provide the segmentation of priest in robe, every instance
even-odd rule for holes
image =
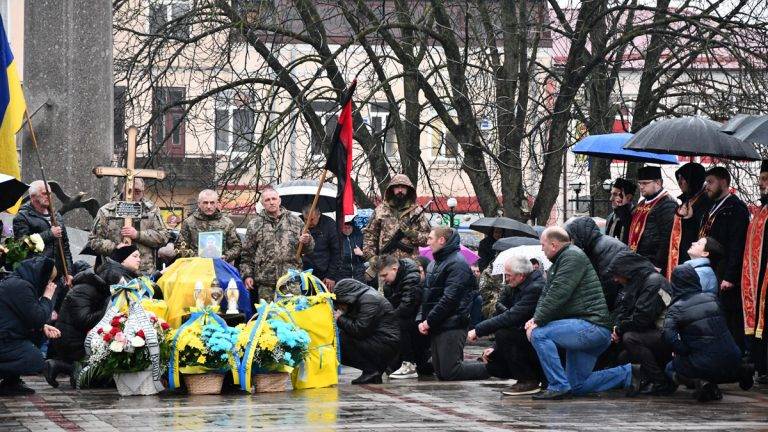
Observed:
[[[648,166],[638,169],[638,184],[642,199],[633,210],[628,243],[629,249],[649,259],[658,270],[663,274],[666,267],[669,249],[669,241],[677,203],[663,186],[663,182],[660,168],[655,166]]]
[[[704,191],[705,169],[700,163],[688,162],[674,173],[682,194],[677,197],[681,203],[677,208],[674,218],[670,237],[668,261],[666,268],[666,278],[670,279],[672,270],[679,264],[683,263],[690,259],[687,252],[693,242],[699,239],[700,222],[703,217],[711,208],[711,201]]]

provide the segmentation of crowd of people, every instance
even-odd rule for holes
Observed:
[[[627,396],[673,394],[681,384],[692,388],[699,402],[722,399],[719,384],[736,382],[745,390],[752,388],[755,369],[760,383],[768,383],[768,347],[763,338],[768,250],[765,232],[768,219],[768,160],[760,168],[761,205],[754,215],[732,189],[730,175],[724,167],[705,168],[690,162],[675,172],[682,194],[675,200],[664,187],[659,167],[640,168],[637,184],[617,178],[610,193],[613,211],[602,231],[591,217],[576,218],[563,226],[547,227],[538,240],[551,266],[544,271],[538,259],[515,254],[505,262],[502,279],[492,274],[493,244],[504,233],[496,231],[482,241],[480,268],[474,271],[459,252],[461,239],[456,229],[432,226],[416,200],[416,190],[406,175],[395,175],[362,233],[350,219],[340,225],[308,207],[300,218],[283,207],[278,192],[268,186],[261,191],[262,210],[251,219],[242,243],[231,220],[220,211],[215,191],[200,191],[196,210],[183,221],[175,238],[164,225],[156,206],[144,196],[144,184],[138,178],[133,184],[134,199],[142,205],[144,215],[127,228],[115,213],[116,201],[100,208],[87,245],[100,259],[95,269],[84,269],[72,262],[64,229],[51,225],[44,184],[35,181],[30,188],[30,202],[13,220],[16,236],[39,232],[47,245],[40,256],[24,262],[13,275],[0,282],[0,394],[29,394],[19,376],[44,370],[47,381],[56,387],[58,374],[74,376],[73,364],[82,357],[85,334],[107,310],[109,286],[121,278],[156,272],[158,261],[196,251],[199,233],[222,232],[221,258],[237,266],[253,302],[274,299],[277,280],[290,269],[310,269],[334,293],[342,363],[362,371],[352,384],[380,384],[385,373],[392,379],[410,379],[433,375],[440,380],[516,379],[503,393],[507,395],[530,395],[537,400],[554,400],[612,389],[626,389]],[[464,346],[483,337],[494,340],[477,361],[465,361]],[[53,246],[56,238],[64,238],[64,261]],[[432,261],[419,255],[419,246],[432,249]],[[473,319],[479,296],[482,303],[482,319]],[[174,252],[158,257],[158,250],[169,245]],[[66,264],[70,278],[59,277]]]

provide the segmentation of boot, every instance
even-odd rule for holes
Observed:
[[[35,390],[29,387],[18,377],[8,378],[3,379],[0,383],[0,396],[19,396],[35,394]]]
[[[376,371],[363,371],[363,373],[357,378],[350,383],[357,385],[364,384],[382,384],[382,372]]]
[[[49,359],[45,361],[43,374],[48,384],[55,388],[59,386],[57,379],[58,375],[63,374],[68,375],[72,375],[72,366],[69,364],[59,360]]]

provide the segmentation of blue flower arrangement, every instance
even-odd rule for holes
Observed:
[[[210,323],[203,326],[201,334],[201,338],[213,357],[217,357],[222,361],[227,361],[229,356],[236,344],[241,330],[235,327],[223,327],[216,322]]]

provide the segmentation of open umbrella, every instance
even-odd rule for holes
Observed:
[[[646,162],[661,164],[678,164],[677,156],[670,154],[655,153],[638,151],[622,148],[634,135],[630,133],[613,133],[611,134],[591,135],[581,140],[574,145],[572,149],[572,153],[587,155],[601,158],[616,159],[627,161]]]
[[[494,260],[492,270],[492,275],[504,274],[504,264],[510,257],[519,255],[524,256],[529,259],[535,258],[540,262],[542,270],[547,270],[551,266],[551,262],[546,257],[540,245],[530,245],[526,246],[520,246],[508,249],[499,253]]]
[[[479,259],[479,255],[470,249],[461,244],[459,253],[462,255],[470,266],[476,263]],[[419,249],[420,255],[425,257],[431,260],[435,260],[434,259],[431,248],[429,247],[420,247]]]
[[[688,116],[661,120],[644,127],[623,147],[627,149],[695,156],[710,156],[738,160],[760,160],[760,156],[753,146],[725,133],[720,132],[721,124],[711,120],[695,116]]]
[[[30,186],[11,176],[3,174],[0,174],[0,211],[4,211],[9,208],[15,205],[16,203],[28,189]]]
[[[537,246],[540,244],[538,239],[536,239],[529,237],[521,237],[510,237],[502,238],[496,241],[493,245],[493,250],[498,251],[503,251],[514,247],[523,246]]]
[[[285,182],[280,184],[275,188],[281,198],[281,202],[282,206],[291,211],[300,212],[307,206],[311,205],[317,191],[318,181],[314,180],[299,179]],[[322,187],[317,207],[321,213],[336,212],[336,199],[337,189],[335,185],[326,182]]]
[[[538,238],[538,235],[532,227],[523,223],[507,217],[484,217],[479,219],[470,225],[469,229],[483,233],[487,235],[492,235],[494,229],[500,229],[504,230],[503,237],[520,236]]]
[[[721,131],[743,141],[750,143],[756,143],[768,145],[768,116],[764,115],[747,115],[739,114],[730,120],[726,125],[721,128]]]

